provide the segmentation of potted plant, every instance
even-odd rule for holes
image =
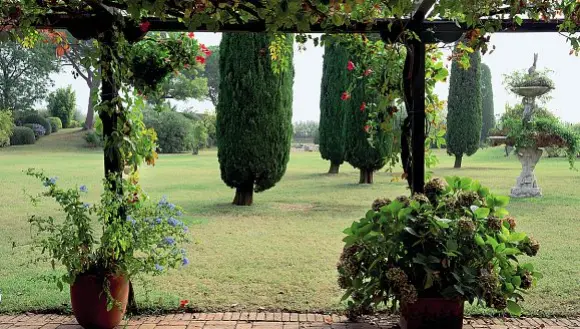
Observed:
[[[411,197],[401,196],[394,200],[378,199],[364,217],[345,230],[345,246],[338,265],[340,287],[347,290],[344,296],[348,301],[350,317],[356,317],[386,306],[394,309],[400,305],[400,325],[403,329],[436,328],[454,329],[462,327],[464,302],[477,303],[500,310],[506,309],[513,314],[521,314],[521,309],[517,302],[523,300],[523,292],[532,287],[541,276],[530,263],[520,264],[517,257],[523,255],[535,256],[539,249],[539,243],[522,232],[516,232],[516,219],[509,215],[505,207],[509,201],[509,197],[493,195],[477,181],[468,178],[450,177],[445,180],[433,179],[425,185],[425,194],[416,194]]]
[[[91,205],[82,201],[82,195],[88,191],[85,185],[78,188],[65,189],[58,186],[55,178],[50,178],[41,171],[29,169],[26,174],[38,178],[47,189],[31,199],[36,205],[42,197],[53,198],[64,211],[64,216],[60,218],[32,215],[29,220],[35,237],[33,247],[41,251],[40,260],[49,260],[55,270],[60,262],[66,270],[64,275],[55,277],[56,284],[62,290],[66,283],[70,285],[71,302],[74,314],[79,324],[85,328],[110,329],[118,325],[122,319],[127,305],[129,290],[129,280],[137,274],[161,274],[169,269],[189,264],[184,250],[178,246],[186,240],[188,228],[178,219],[182,214],[181,210],[164,198],[156,204],[152,203],[139,187],[135,176],[115,182],[117,188],[122,188],[124,192],[122,196],[114,192],[110,180],[105,180],[104,190],[99,204]]]

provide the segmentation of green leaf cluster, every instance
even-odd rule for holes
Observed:
[[[542,275],[530,264],[521,264],[518,259],[522,255],[535,256],[540,245],[525,233],[516,231],[516,221],[505,208],[509,202],[509,197],[496,195],[477,181],[466,177],[447,177],[445,181],[436,178],[428,182],[425,187],[426,194],[417,194],[410,198],[401,196],[392,201],[388,200],[345,229],[345,247],[338,266],[340,286],[346,290],[345,297],[353,309],[375,309],[393,302],[412,303],[414,298],[431,297],[442,297],[486,305],[501,310],[506,309],[515,314],[521,313],[518,303],[527,289],[531,288]],[[397,282],[387,276],[395,270],[404,272]],[[403,292],[400,288],[400,284],[409,285]]]

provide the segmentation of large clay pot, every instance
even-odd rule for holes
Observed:
[[[117,326],[122,320],[125,313],[129,291],[129,282],[124,277],[111,275],[107,276],[90,275],[86,274],[77,276],[75,282],[70,286],[71,302],[75,317],[80,325],[86,329],[111,329]],[[104,280],[108,280],[110,292],[115,301],[119,302],[120,306],[115,306],[109,311],[107,311],[107,296],[103,289]]]
[[[419,298],[414,304],[401,304],[401,314],[399,324],[402,329],[461,329],[463,324],[464,306],[464,301],[459,299],[452,300],[440,298]]]

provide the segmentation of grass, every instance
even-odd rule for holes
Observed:
[[[329,165],[316,153],[293,153],[285,177],[275,188],[255,196],[255,206],[242,208],[230,206],[234,191],[221,183],[215,150],[196,155],[162,155],[155,168],[145,168],[141,174],[143,186],[155,200],[166,194],[171,201],[185,208],[194,243],[187,247],[191,262],[188,267],[137,283],[138,303],[149,310],[164,310],[176,308],[180,299],[189,299],[192,305],[202,310],[254,310],[258,308],[304,311],[329,311],[342,309],[341,292],[337,287],[335,266],[342,247],[342,229],[365,213],[374,199],[380,196],[392,197],[406,192],[404,181],[393,182],[391,173],[378,172],[373,186],[358,186],[358,172],[347,164],[335,178],[323,175]],[[37,209],[32,208],[22,191],[35,192],[41,189],[38,183],[21,172],[28,167],[42,168],[59,178],[59,183],[70,186],[85,184],[89,187],[89,203],[98,199],[103,168],[102,154],[97,150],[84,149],[79,132],[65,130],[42,139],[34,146],[12,147],[0,150],[0,227],[0,287],[2,294],[0,313],[36,310],[67,310],[69,301],[68,292],[60,292],[43,278],[52,273],[48,264],[30,265],[33,258],[26,245],[30,239],[27,216],[36,212],[52,213],[57,209],[50,202]],[[578,315],[580,311],[580,240],[577,236],[580,232],[580,174],[569,170],[565,159],[542,159],[536,171],[545,196],[537,199],[513,200],[508,208],[518,219],[519,228],[534,235],[542,244],[540,255],[532,260],[545,277],[529,295],[523,307],[529,315]],[[505,159],[502,148],[490,148],[464,160],[464,169],[451,170],[453,159],[440,152],[441,163],[435,171],[436,176],[454,175],[469,176],[480,180],[494,191],[507,194],[519,172],[519,163],[513,156]],[[469,307],[470,313],[481,313],[486,311]]]

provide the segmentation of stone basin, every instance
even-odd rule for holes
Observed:
[[[526,97],[537,97],[542,95],[550,91],[553,88],[546,86],[523,86],[521,87],[513,87],[511,90],[515,93],[521,96]]]

